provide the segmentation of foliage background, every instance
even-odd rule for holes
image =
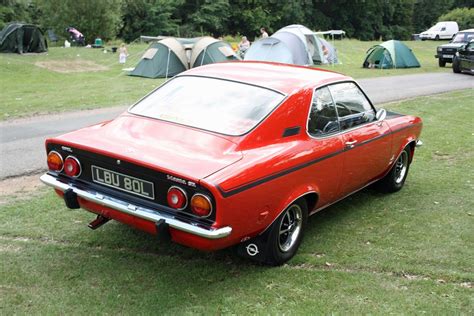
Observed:
[[[472,15],[474,0],[297,0],[289,1],[265,0],[99,0],[0,0],[0,28],[10,21],[23,21],[39,24],[46,29],[53,29],[59,36],[66,37],[65,28],[72,25],[84,33],[88,42],[93,42],[96,36],[109,40],[118,37],[130,42],[142,35],[169,35],[185,37],[199,36],[208,34],[216,37],[229,34],[234,35],[246,35],[252,40],[259,36],[259,28],[266,27],[270,34],[285,25],[294,24],[303,24],[314,30],[342,29],[346,31],[348,37],[365,40],[409,39],[412,33],[418,33],[430,27],[439,19],[457,20],[461,28],[474,27]],[[463,8],[446,15],[449,11],[458,8]]]

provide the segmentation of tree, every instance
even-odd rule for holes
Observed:
[[[37,6],[43,13],[40,18],[43,26],[53,29],[58,34],[66,34],[65,29],[70,26],[74,27],[81,31],[85,36],[87,42],[92,43],[97,36],[107,40],[115,37],[122,24],[121,17],[121,0],[103,0],[99,1],[91,0],[37,0]]]
[[[472,8],[457,8],[443,15],[438,18],[438,21],[456,21],[458,24],[460,30],[468,29],[469,28],[473,26],[474,26],[474,9]]]
[[[230,6],[228,0],[206,0],[196,6],[196,11],[189,16],[189,23],[195,30],[199,30],[201,34],[205,29],[207,34],[209,33],[216,37],[224,34],[228,31],[227,26],[227,22],[230,16]]]
[[[184,1],[163,0],[124,0],[122,7],[122,20],[123,26],[120,31],[119,34],[125,41],[130,42],[136,39],[141,35],[150,35],[154,36],[163,35],[178,35],[179,19],[174,18],[174,15],[177,9]]]
[[[0,0],[0,30],[4,28],[6,24],[14,21],[30,23],[37,23],[35,12],[34,4],[30,1],[26,0]]]
[[[414,32],[418,33],[422,32],[426,30],[430,27],[435,24],[439,16],[449,11],[452,7],[454,3],[454,0],[417,0],[414,5],[413,20],[413,24]]]

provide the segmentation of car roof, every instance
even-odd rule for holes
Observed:
[[[459,33],[465,33],[474,32],[474,28],[472,29],[468,29],[457,32]]]
[[[290,94],[305,87],[319,85],[336,81],[351,80],[351,78],[341,74],[326,70],[314,68],[284,64],[264,62],[244,61],[238,61],[234,62],[227,62],[211,64],[195,68],[182,73],[180,76],[185,75],[193,75],[233,80],[263,87],[278,91],[286,94]]]

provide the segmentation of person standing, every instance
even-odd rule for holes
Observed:
[[[243,36],[239,44],[238,45],[239,54],[241,58],[243,58],[246,52],[249,48],[250,47],[250,43],[247,38],[246,36]]]
[[[124,43],[122,43],[119,49],[119,63],[121,64],[125,64],[128,55],[128,51]]]

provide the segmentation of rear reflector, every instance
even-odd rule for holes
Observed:
[[[186,207],[188,202],[187,197],[187,196],[184,190],[176,186],[172,186],[168,191],[167,198],[168,205],[173,208],[178,210],[182,210]]]
[[[76,157],[72,156],[68,156],[65,160],[64,165],[64,171],[66,174],[67,175],[73,177],[78,177],[81,173],[81,167],[80,163]]]
[[[210,215],[212,211],[212,205],[209,198],[206,196],[202,194],[197,193],[192,197],[191,202],[191,210],[193,214],[198,216],[201,217],[206,217]]]
[[[62,171],[63,167],[63,161],[62,157],[58,152],[54,151],[50,151],[48,154],[47,159],[47,163],[49,170],[55,171],[58,172]]]

